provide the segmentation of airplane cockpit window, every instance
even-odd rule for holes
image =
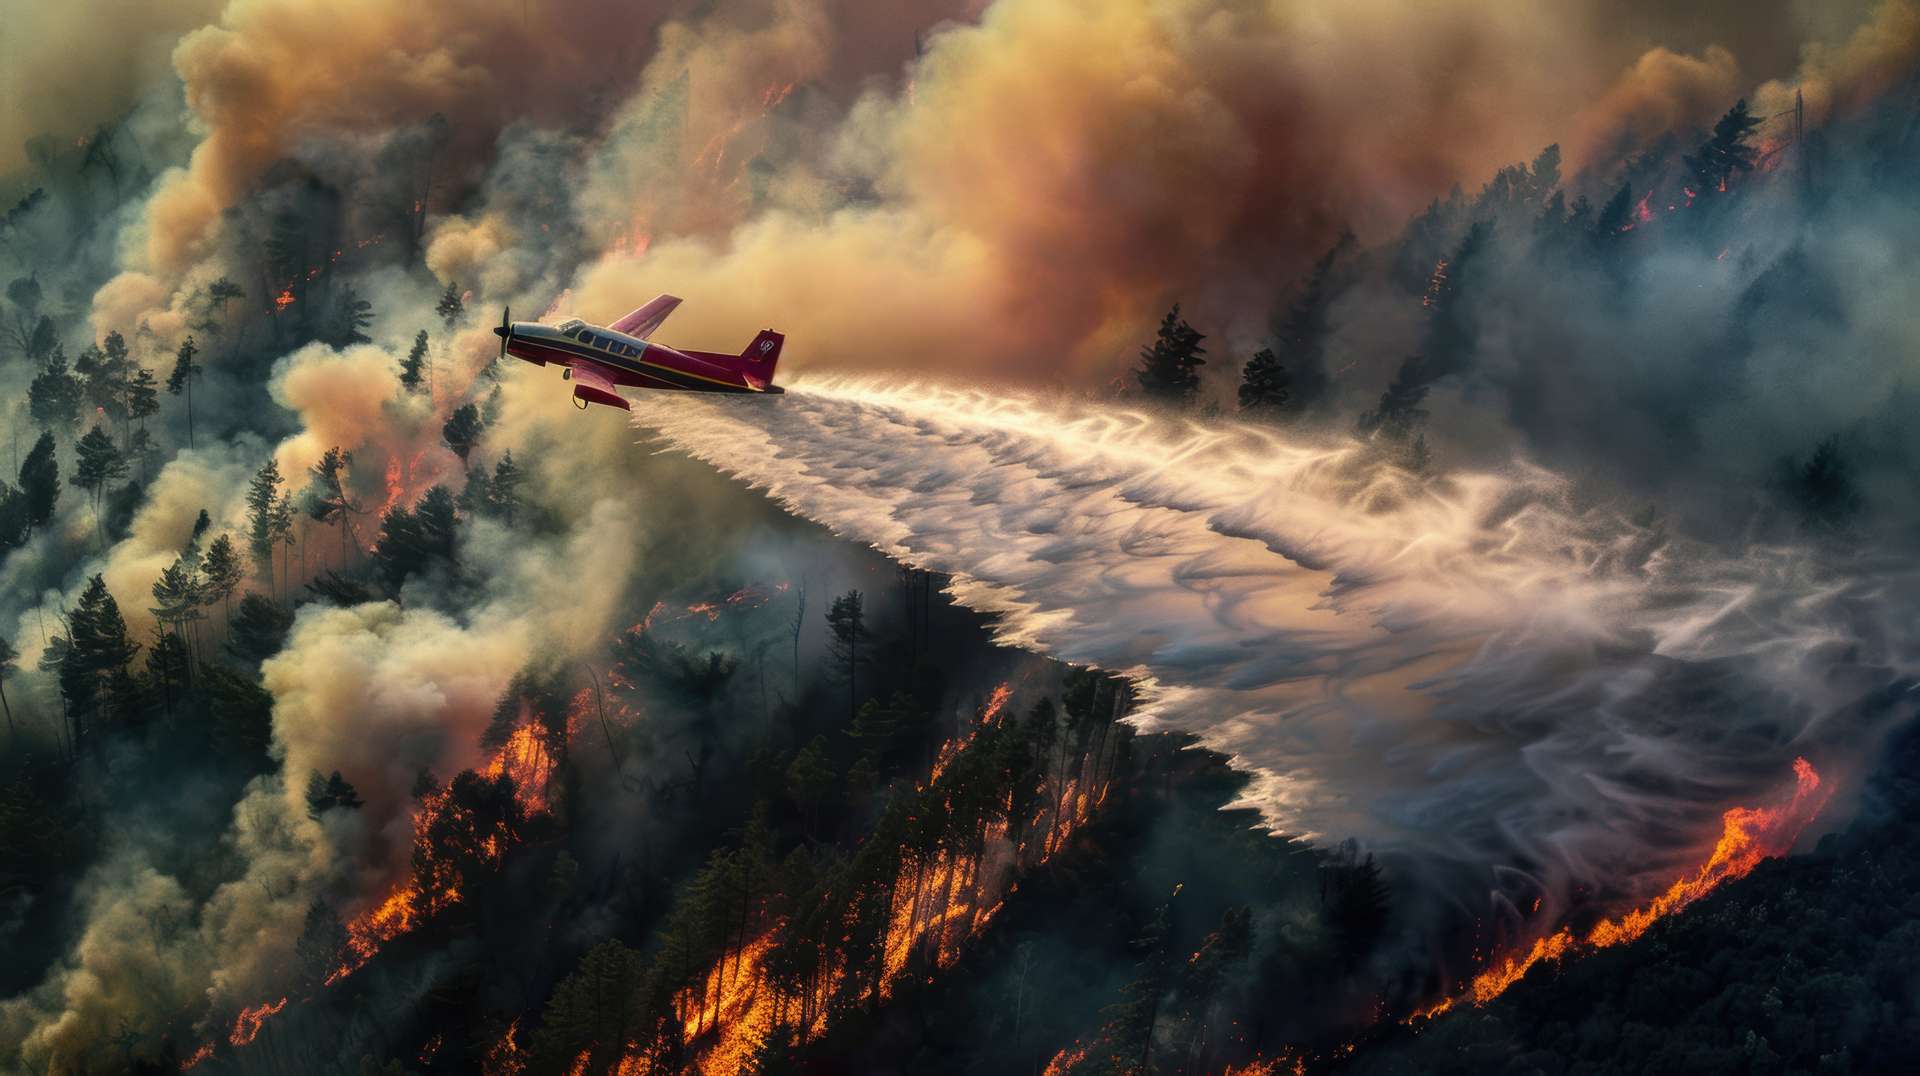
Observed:
[[[585,323],[579,319],[570,319],[561,323],[557,328],[562,335],[574,338]]]

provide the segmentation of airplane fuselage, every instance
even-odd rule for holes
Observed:
[[[506,345],[508,353],[538,365],[557,365],[572,368],[591,366],[618,385],[663,390],[745,393],[780,392],[776,386],[755,383],[745,373],[709,359],[598,326],[581,324],[556,327],[540,323],[514,322]]]

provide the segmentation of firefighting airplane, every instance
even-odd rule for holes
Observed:
[[[740,355],[676,349],[646,340],[681,302],[681,298],[662,294],[605,328],[573,318],[555,326],[534,322],[512,322],[506,309],[495,332],[501,339],[501,358],[510,353],[537,365],[562,365],[564,379],[572,380],[575,405],[584,410],[591,402],[631,410],[617,390],[618,385],[670,390],[743,394],[780,394],[785,391],[771,383],[784,338],[782,333],[763,329]]]

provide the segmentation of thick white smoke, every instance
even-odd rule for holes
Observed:
[[[963,604],[999,615],[1005,641],[1137,677],[1151,697],[1142,722],[1190,731],[1255,775],[1247,800],[1283,835],[1365,841],[1388,854],[1419,859],[1476,888],[1498,877],[1508,897],[1544,896],[1551,907],[1575,889],[1617,897],[1666,880],[1718,832],[1718,813],[1732,802],[1763,799],[1802,754],[1844,777],[1892,707],[1875,704],[1913,668],[1910,616],[1920,585],[1910,564],[1837,563],[1808,549],[1757,550],[1735,557],[1682,547],[1604,507],[1581,506],[1569,485],[1534,468],[1423,481],[1371,462],[1364,447],[1299,444],[1268,428],[1164,418],[1087,402],[873,381],[803,379],[782,398],[648,396],[635,400],[635,422],[805,515],[906,562],[953,574],[952,591]]]

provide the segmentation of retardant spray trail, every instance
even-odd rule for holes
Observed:
[[[1247,800],[1286,835],[1360,839],[1387,854],[1419,861],[1445,890],[1557,905],[1575,885],[1601,898],[1642,896],[1713,844],[1723,808],[1764,795],[1801,754],[1842,775],[1890,719],[1906,717],[1917,579],[1906,557],[1872,564],[1856,554],[1842,570],[1801,549],[1765,549],[1730,558],[1679,545],[1609,509],[1576,507],[1563,481],[1531,468],[1424,481],[1375,463],[1359,446],[1314,447],[1250,425],[1164,419],[1097,403],[889,382],[809,379],[776,400],[652,395],[635,400],[635,422],[810,518],[905,562],[949,573],[959,602],[1000,616],[1004,641],[1137,677],[1151,698],[1143,722],[1187,729],[1255,775]]]

